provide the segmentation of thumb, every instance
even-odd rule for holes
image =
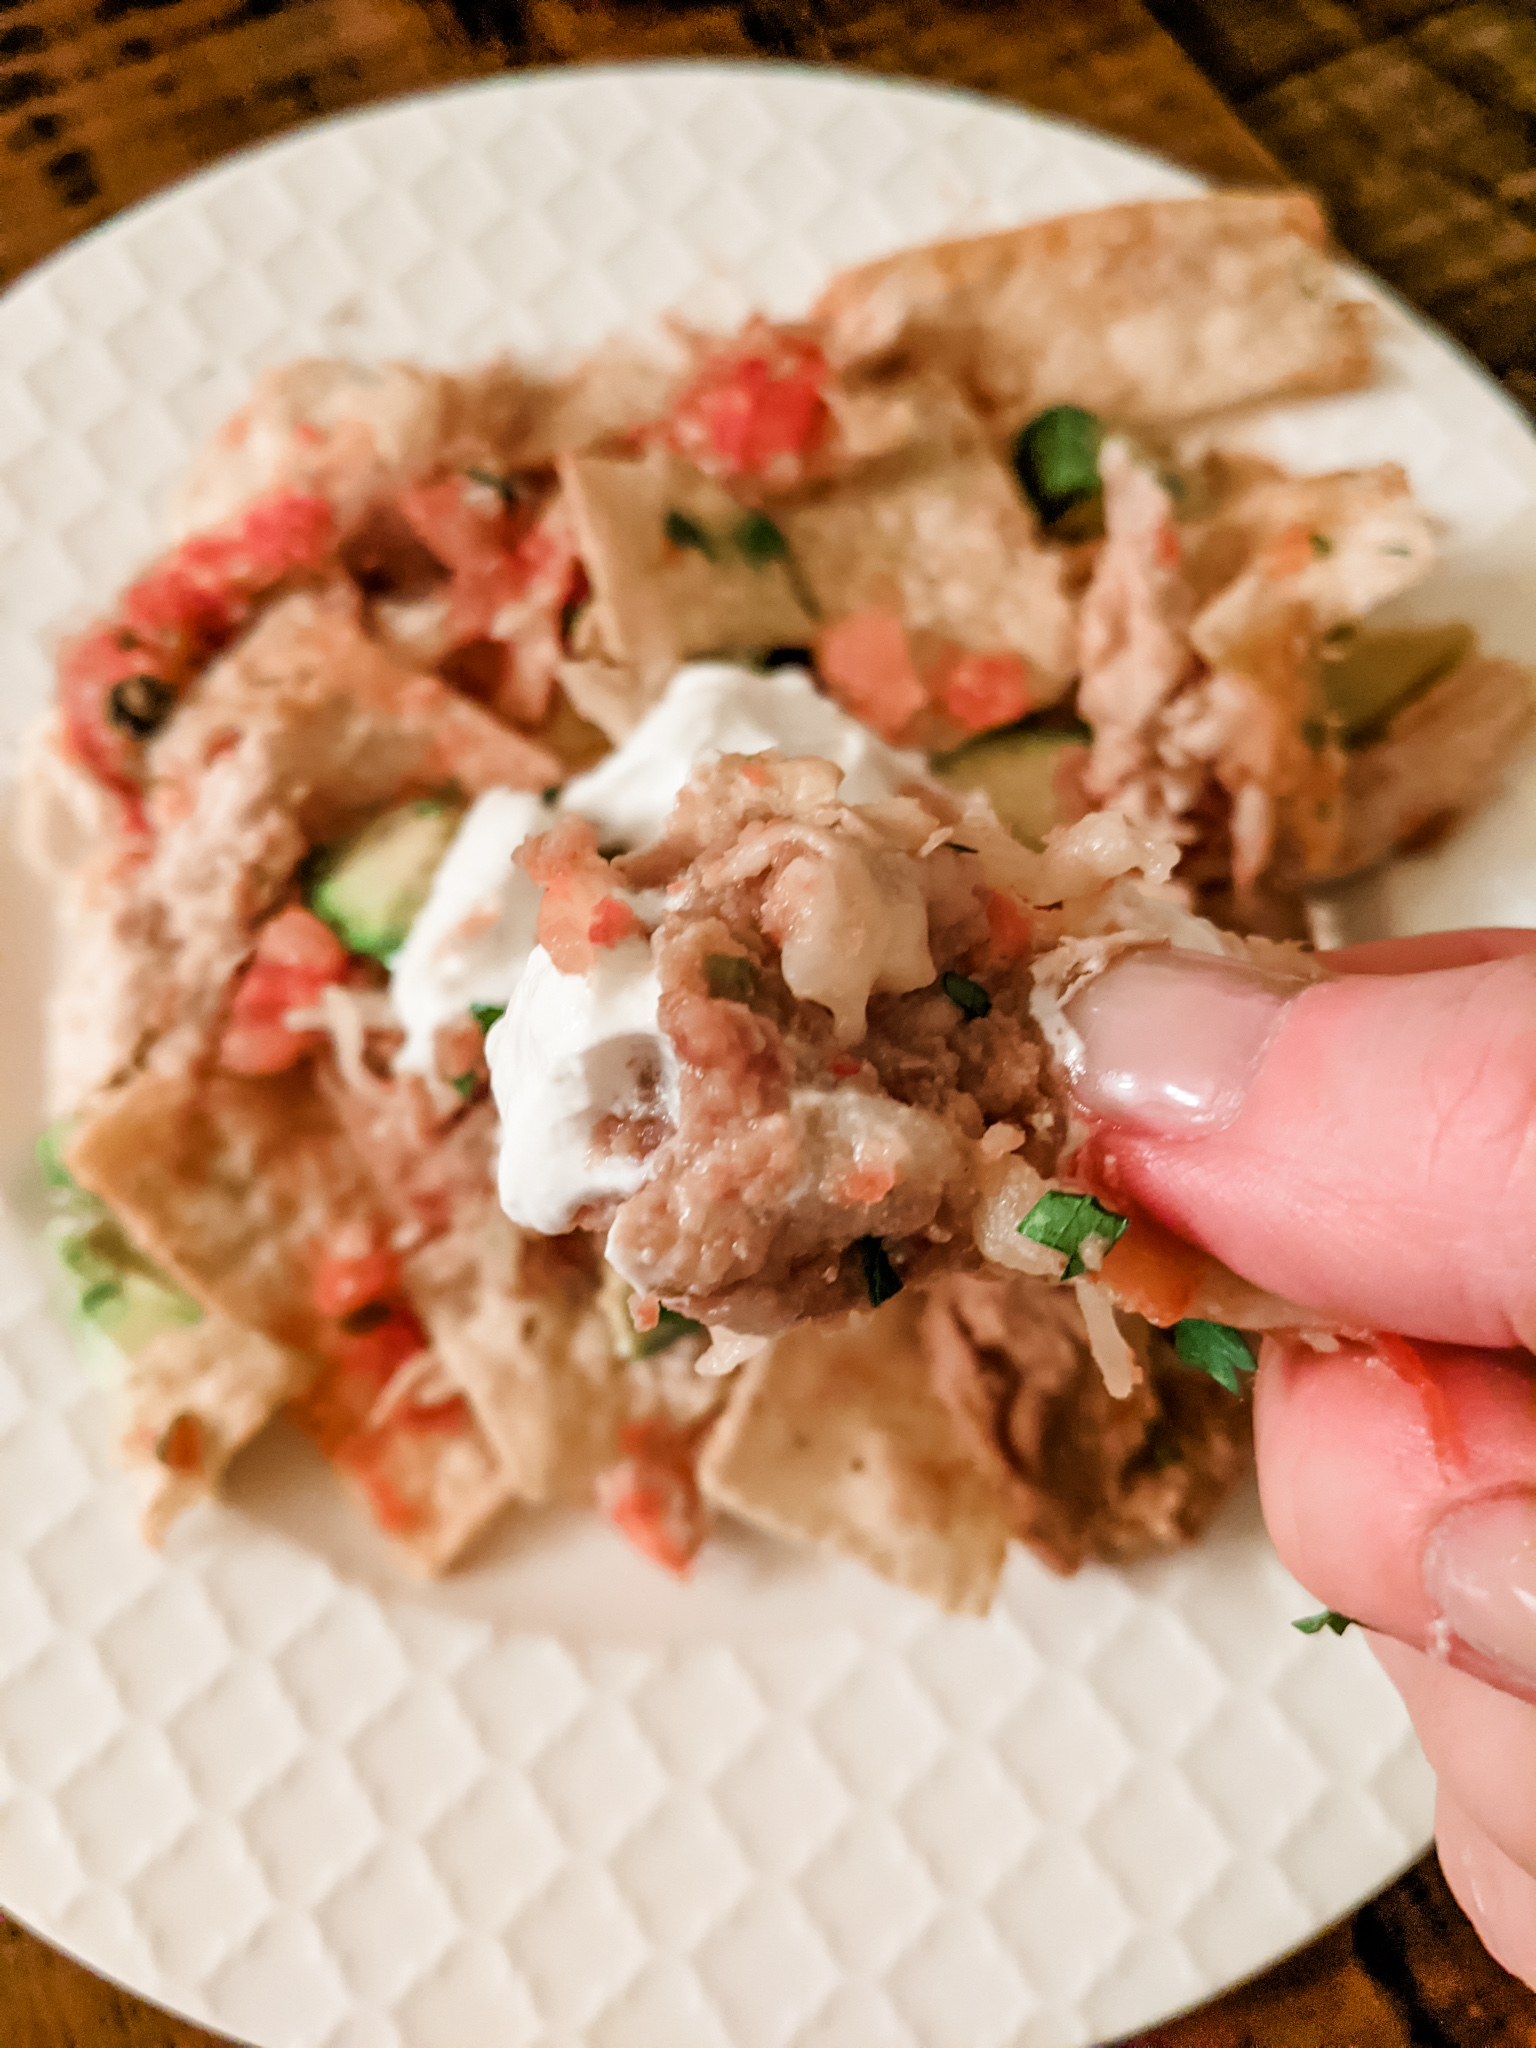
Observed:
[[[1452,1343],[1504,1348],[1536,1342],[1536,956],[1534,935],[1491,934],[1413,943],[1389,962],[1472,956],[1472,964],[1413,972],[1359,971],[1308,984],[1211,955],[1155,951],[1129,955],[1072,1001],[1068,1014],[1083,1043],[1072,1092],[1092,1127],[1095,1176],[1250,1281],[1350,1325]],[[1386,960],[1343,961],[1373,971]]]

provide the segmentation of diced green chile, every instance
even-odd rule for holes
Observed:
[[[677,509],[667,511],[664,523],[664,532],[669,543],[680,549],[697,551],[707,560],[713,562],[718,559],[718,550],[715,541],[704,527],[689,515]]]
[[[1187,1367],[1204,1372],[1233,1394],[1240,1393],[1243,1376],[1251,1375],[1256,1368],[1252,1352],[1240,1332],[1223,1324],[1197,1319],[1185,1319],[1173,1327],[1173,1341],[1176,1354]]]
[[[1039,1199],[1018,1227],[1019,1233],[1065,1255],[1068,1261],[1061,1278],[1072,1279],[1088,1270],[1081,1256],[1082,1245],[1091,1237],[1103,1241],[1107,1251],[1127,1229],[1127,1219],[1108,1210],[1090,1196],[1053,1189]]]
[[[1013,446],[1013,465],[1021,487],[1047,526],[1074,509],[1102,496],[1098,459],[1105,431],[1097,416],[1079,407],[1065,405],[1048,408],[1020,429]]]
[[[637,1359],[653,1356],[685,1337],[704,1333],[704,1325],[662,1306],[658,1312],[658,1318],[654,1327],[646,1331],[635,1330],[632,1355]]]
[[[481,1030],[483,1034],[488,1034],[493,1025],[505,1014],[505,1005],[471,1004],[470,1013]]]

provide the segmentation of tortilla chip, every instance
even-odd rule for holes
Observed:
[[[358,1496],[372,1519],[425,1573],[446,1571],[517,1497],[513,1479],[467,1400],[453,1397],[416,1410],[402,1403],[383,1415],[373,1385],[363,1376],[330,1370],[290,1410],[294,1419]],[[427,1378],[441,1381],[439,1362],[428,1352],[418,1360]],[[400,1372],[413,1373],[418,1361],[413,1361]]]
[[[644,355],[622,340],[609,340],[565,378],[528,387],[515,445],[518,466],[553,463],[558,457],[614,443],[667,413],[686,366],[679,353],[671,361],[658,354]]]
[[[821,1543],[953,1612],[984,1613],[994,1595],[1004,1560],[1008,1533],[996,1490],[971,1462],[948,1411],[932,1390],[920,1340],[921,1298],[909,1290],[881,1309],[832,1328],[806,1326],[777,1340],[744,1368],[699,1463],[700,1486],[706,1500],[777,1533]]]
[[[314,1350],[322,1332],[310,1296],[316,1253],[349,1218],[374,1219],[378,1204],[361,1162],[309,1073],[303,1069],[256,1081],[224,1075],[141,1075],[83,1116],[68,1145],[67,1165],[79,1184],[105,1201],[137,1245],[206,1307],[296,1350]]]
[[[1068,559],[1062,550],[1042,544],[1012,475],[987,447],[977,442],[968,448],[912,447],[898,464],[877,465],[826,494],[779,510],[779,519],[826,623],[864,610],[886,610],[899,616],[909,633],[929,633],[976,652],[1015,651],[1030,664],[1038,687],[1034,701],[1041,706],[1059,697],[1076,668],[1077,610],[1067,591]]]
[[[120,1396],[123,1410],[119,1437],[125,1461],[141,1473],[143,1528],[147,1540],[158,1545],[181,1512],[215,1489],[236,1453],[254,1438],[279,1409],[306,1389],[316,1372],[316,1360],[214,1313],[198,1323],[162,1331],[126,1361]]]
[[[1348,756],[1343,787],[1343,834],[1332,875],[1339,877],[1359,872],[1409,843],[1427,840],[1495,792],[1536,725],[1532,671],[1506,659],[1480,656],[1462,664],[1391,719],[1379,741]]]
[[[997,429],[1009,432],[1047,406],[1079,404],[1120,425],[1169,423],[1289,394],[1357,389],[1372,376],[1372,309],[1341,296],[1339,276],[1323,251],[1325,226],[1315,201],[1301,192],[1230,192],[1190,200],[1141,202],[1058,218],[979,237],[906,250],[841,274],[825,289],[815,309],[830,359],[842,366],[902,360],[941,366],[957,377]]]
[[[649,707],[681,661],[706,654],[808,644],[814,626],[782,561],[752,565],[732,539],[747,510],[716,482],[665,450],[655,448],[638,460],[575,456],[564,459],[559,470],[592,586],[592,619],[601,658],[637,670]],[[691,522],[705,546],[679,545],[667,535],[668,517],[674,513]]]

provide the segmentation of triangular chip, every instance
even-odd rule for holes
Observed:
[[[993,1597],[1005,1556],[1007,1532],[997,1490],[970,1460],[950,1413],[932,1390],[919,1335],[920,1301],[911,1293],[833,1328],[805,1327],[779,1339],[746,1366],[699,1462],[700,1485],[706,1499],[767,1529],[824,1544],[951,1611],[983,1613]]]
[[[1314,200],[1299,192],[1231,192],[1196,199],[1145,201],[1052,219],[988,235],[905,250],[839,275],[815,306],[830,358],[840,365],[901,360],[942,367],[957,377],[997,427],[1008,431],[1053,404],[1078,404],[1122,425],[1179,421],[1278,396],[1358,388],[1371,374],[1372,309],[1343,295],[1339,275],[1324,252],[1324,224]]]

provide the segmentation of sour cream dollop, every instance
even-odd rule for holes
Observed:
[[[391,1001],[407,1038],[395,1061],[398,1072],[432,1073],[435,1031],[474,1005],[506,1007],[534,945],[540,891],[512,859],[517,846],[552,823],[551,809],[536,794],[495,789],[484,792],[469,809],[436,872],[428,898],[391,965]]]
[[[658,1118],[675,1115],[677,1064],[657,1018],[658,987],[644,940],[611,948],[587,977],[562,974],[535,941],[539,892],[511,857],[523,839],[550,826],[553,812],[534,795],[494,790],[475,801],[437,873],[427,902],[392,966],[391,999],[408,1035],[396,1067],[408,1072],[430,1072],[435,1031],[474,1003],[507,1007],[486,1041],[493,1093],[502,1122],[499,1180],[503,1206],[515,1223],[547,1233],[563,1231],[587,1205],[634,1193],[648,1175],[644,1158],[614,1150],[599,1127],[631,1114],[649,1089]],[[767,751],[828,759],[844,770],[843,798],[854,803],[877,801],[927,773],[923,756],[892,749],[820,693],[805,670],[789,667],[763,672],[720,661],[685,665],[625,743],[590,772],[567,783],[558,808],[590,819],[602,843],[638,847],[656,837],[694,766],[709,755]]]
[[[638,1150],[619,1151],[599,1127],[623,1119],[629,1126],[670,1124],[677,1115],[678,1066],[670,1043],[657,1027],[659,989],[646,939],[630,939],[602,952],[587,975],[563,974],[541,946],[530,954],[512,1005],[488,1035],[487,1054],[501,1126],[498,1178],[502,1206],[515,1223],[551,1236],[571,1229],[581,1209],[635,1193],[648,1176],[649,1162]]]

